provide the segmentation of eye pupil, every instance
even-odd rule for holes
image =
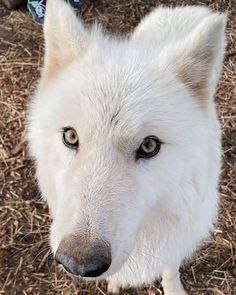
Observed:
[[[156,146],[156,142],[152,139],[145,139],[143,143],[142,147],[145,152],[149,152],[154,150]]]

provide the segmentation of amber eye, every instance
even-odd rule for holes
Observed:
[[[78,136],[75,130],[71,127],[64,127],[63,130],[63,143],[68,147],[72,149],[78,149],[79,143]]]
[[[136,159],[145,158],[150,158],[154,156],[160,151],[161,143],[161,142],[157,137],[153,136],[149,136],[145,138],[136,152]]]

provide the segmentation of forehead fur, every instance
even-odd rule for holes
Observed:
[[[188,121],[188,115],[193,108],[198,114],[198,108],[193,97],[173,75],[160,67],[154,53],[149,49],[138,48],[133,44],[109,40],[111,42],[104,42],[101,47],[91,48],[83,59],[76,61],[60,72],[54,80],[50,81],[47,88],[43,87],[43,92],[39,92],[39,96],[45,96],[44,100],[48,105],[49,125],[58,128],[65,126],[75,126],[80,133],[84,132],[95,135],[107,133],[115,130],[114,136],[116,135],[125,137],[136,136],[137,140],[153,133],[163,138],[173,126],[178,122]],[[50,113],[55,114],[52,123]],[[163,128],[166,134],[162,134]],[[186,95],[187,100],[183,99]]]
[[[49,1],[47,6],[44,30],[45,40],[45,60],[42,78],[42,83],[51,85],[51,80],[60,79],[60,85],[66,86],[63,78],[70,87],[69,96],[81,102],[83,107],[88,107],[87,102],[93,103],[92,112],[99,109],[99,113],[104,118],[116,116],[117,112],[125,107],[127,113],[130,109],[141,108],[143,112],[151,105],[159,105],[154,100],[158,97],[178,96],[178,92],[183,90],[182,97],[188,92],[190,99],[183,102],[188,106],[193,101],[204,107],[212,103],[211,97],[215,90],[215,86],[220,70],[224,46],[224,36],[225,16],[210,12],[207,8],[191,7],[171,9],[166,8],[158,9],[145,18],[129,38],[118,39],[109,37],[103,34],[101,29],[96,25],[87,30],[68,5],[62,1],[58,8],[54,1]],[[195,102],[191,99],[193,95],[197,96]],[[212,75],[213,70],[216,75]]]

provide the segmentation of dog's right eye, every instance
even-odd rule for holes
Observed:
[[[74,128],[70,127],[64,127],[63,130],[63,134],[62,139],[64,144],[69,148],[74,149],[78,149],[79,143],[78,136]]]

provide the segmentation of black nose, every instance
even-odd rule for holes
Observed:
[[[55,258],[58,263],[62,264],[65,269],[71,274],[83,277],[95,277],[99,276],[105,272],[107,271],[110,266],[111,262],[107,260],[97,260],[99,259],[88,261],[85,263],[79,263],[75,258],[68,255],[68,254],[57,252]]]
[[[65,237],[60,243],[56,252],[55,259],[70,273],[74,275],[85,277],[95,277],[99,276],[108,270],[111,264],[111,251],[109,243],[99,239],[91,237],[90,235],[84,234],[75,235],[70,235]]]

